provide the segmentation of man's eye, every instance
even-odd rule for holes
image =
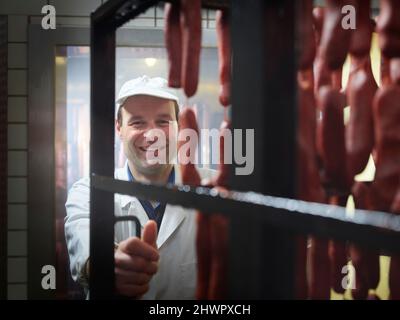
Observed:
[[[145,123],[142,121],[135,121],[130,123],[132,124],[130,125],[137,127],[141,126]]]
[[[169,125],[169,121],[167,120],[160,120],[159,119],[158,124],[164,126]]]

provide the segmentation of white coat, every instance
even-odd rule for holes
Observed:
[[[141,299],[195,299],[197,264],[195,245],[196,228],[195,217],[195,210],[167,204],[157,239],[157,244],[160,256],[158,272],[153,277],[150,283],[148,292]],[[65,233],[69,255],[72,276],[75,281],[79,279],[83,267],[89,256],[89,197],[90,189],[89,178],[83,178],[75,183],[70,189],[66,205],[67,215],[65,219]],[[139,219],[142,230],[149,218],[137,198],[126,195],[115,194],[115,215],[134,215]],[[115,226],[115,239],[117,243],[135,235],[134,226],[131,222],[121,222]],[[128,181],[127,162],[124,167],[116,170],[115,175],[116,179]],[[198,169],[202,179],[209,179],[213,175],[213,170]],[[175,184],[181,184],[180,170],[175,166]]]

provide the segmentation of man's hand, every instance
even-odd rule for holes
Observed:
[[[135,237],[131,237],[119,244],[118,248],[115,252],[115,282],[116,290],[119,294],[130,297],[137,298],[147,292],[149,288],[149,283],[153,275],[157,272],[159,255],[156,243],[157,235],[157,226],[155,222],[151,220],[144,226],[142,239]]]

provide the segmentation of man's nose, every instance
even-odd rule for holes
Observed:
[[[156,125],[155,121],[150,121],[148,122],[147,131],[149,131],[153,129],[157,128],[157,123]]]
[[[153,132],[152,134],[152,130],[158,129],[155,122],[149,122],[149,123],[144,134],[146,141],[149,142],[153,143],[157,141],[158,137]]]

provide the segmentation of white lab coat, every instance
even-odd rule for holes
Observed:
[[[157,244],[160,255],[158,272],[154,275],[150,283],[148,292],[143,295],[142,299],[195,299],[197,264],[195,245],[196,226],[194,210],[167,204],[157,239]],[[89,178],[83,178],[75,183],[70,190],[66,204],[67,214],[65,221],[65,233],[70,261],[70,266],[73,279],[77,281],[84,265],[89,255],[89,195],[90,189]],[[138,199],[127,195],[115,194],[115,215],[135,215],[139,219],[142,229],[149,219]],[[135,229],[132,222],[119,222],[115,228],[115,242],[119,242],[135,235]],[[128,180],[127,167],[127,162],[124,167],[115,171],[115,178],[121,180]],[[215,171],[212,170],[198,169],[202,179],[210,179]],[[181,184],[180,170],[175,166],[175,184]]]

